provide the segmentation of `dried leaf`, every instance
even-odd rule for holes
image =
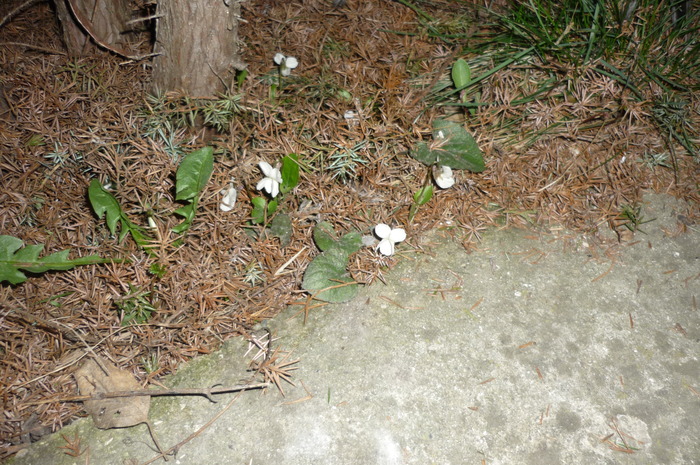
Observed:
[[[95,426],[101,429],[128,427],[147,422],[150,405],[150,396],[145,396],[92,400],[84,401],[84,408],[92,416]],[[92,359],[88,359],[74,374],[78,385],[80,394],[93,396],[98,394],[117,391],[141,390],[141,387],[131,373],[116,367],[101,359],[99,363]]]

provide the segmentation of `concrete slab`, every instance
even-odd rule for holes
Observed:
[[[285,399],[276,391],[243,393],[224,414],[179,450],[168,462],[178,464],[564,464],[700,464],[700,234],[695,224],[682,236],[674,233],[686,206],[669,196],[652,195],[643,209],[646,218],[656,218],[630,243],[604,255],[583,237],[515,231],[495,231],[487,234],[478,251],[470,254],[436,233],[420,254],[406,254],[409,258],[387,274],[387,283],[364,288],[353,302],[313,310],[305,327],[292,307],[266,325],[281,338],[274,343],[300,360],[293,377],[297,387],[285,385]],[[13,464],[143,464],[156,455],[145,426],[116,430],[98,431],[87,418],[60,431],[71,439],[76,433],[88,452],[77,458],[66,455],[61,435],[48,436],[9,462]],[[164,447],[173,446],[201,428],[235,396],[226,394],[215,405],[200,397],[154,398],[150,417]],[[205,387],[215,384],[235,384],[245,377],[247,343],[234,339],[213,355],[197,358],[164,382],[170,387]]]

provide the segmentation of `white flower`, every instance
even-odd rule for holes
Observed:
[[[435,182],[440,188],[445,189],[452,187],[454,185],[455,181],[452,170],[449,166],[434,166],[432,171]]]
[[[398,228],[393,229],[389,226],[385,224],[379,224],[374,229],[375,233],[381,240],[377,247],[382,255],[390,256],[394,254],[395,244],[406,239],[406,234],[404,229]]]
[[[263,161],[258,164],[265,177],[257,183],[256,190],[266,190],[273,198],[277,196],[279,192],[279,186],[282,182],[282,178],[280,170],[276,167],[274,168],[268,163]]]
[[[229,212],[234,208],[237,198],[237,190],[233,187],[233,182],[229,184],[228,189],[222,190],[221,193],[223,197],[220,204],[220,209],[225,212]]]
[[[298,61],[295,57],[291,56],[286,56],[281,53],[277,53],[274,58],[275,63],[280,66],[280,73],[284,76],[288,76],[291,74],[291,70],[298,66]]]

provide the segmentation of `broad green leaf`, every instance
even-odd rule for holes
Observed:
[[[106,223],[111,234],[115,234],[117,224],[123,215],[122,210],[118,202],[111,193],[105,190],[98,179],[93,179],[90,184],[88,192],[90,201],[93,209],[99,220],[106,214]]]
[[[351,232],[344,235],[332,248],[338,248],[348,255],[348,258],[352,254],[356,252],[360,249],[362,245],[362,241],[361,236],[358,232]]]
[[[348,264],[349,256],[340,248],[333,247],[317,256],[309,265],[305,272],[302,284],[303,288],[313,294],[317,299],[332,302],[344,302],[350,300],[357,294],[358,286],[349,275],[346,270]],[[344,283],[352,283],[330,289],[329,288]]]
[[[448,141],[434,152],[438,153],[437,160],[437,164],[441,165],[448,166],[454,169],[465,169],[475,172],[484,172],[485,166],[481,151],[472,135],[467,132],[462,125],[443,119],[439,119],[434,122],[433,138],[437,139],[442,135]]]
[[[326,251],[336,243],[335,234],[334,228],[332,224],[324,221],[317,224],[313,231],[313,235],[314,241],[319,249],[322,251]]]
[[[469,66],[465,60],[460,58],[453,64],[451,76],[454,84],[457,89],[460,89],[464,87],[469,83],[471,79],[470,74],[470,70]]]
[[[87,256],[71,260],[68,257],[70,249],[54,253],[40,259],[38,257],[43,248],[41,244],[27,246],[22,249],[23,243],[20,239],[11,236],[1,235],[0,240],[0,282],[6,281],[12,284],[18,284],[27,280],[26,276],[20,269],[35,273],[39,273],[51,270],[69,270],[76,266],[110,262],[110,259],[103,259],[96,255]]]
[[[299,184],[299,170],[298,155],[293,153],[284,157],[282,161],[281,174],[283,182],[280,186],[280,192],[284,194],[290,191]]]
[[[190,226],[195,214],[198,201],[198,197],[195,197],[192,202],[186,205],[175,210],[174,213],[184,217],[185,219],[183,222],[172,228],[172,231],[177,234],[181,234],[188,230]]]
[[[439,119],[434,122],[433,138],[437,141],[442,141],[439,147],[432,150],[424,143],[418,143],[411,153],[412,157],[428,166],[443,165],[455,169],[465,169],[475,172],[482,172],[485,168],[484,162],[481,151],[472,136],[460,125],[450,121]]]
[[[270,231],[272,234],[280,239],[280,243],[282,247],[286,247],[290,242],[292,237],[293,229],[291,220],[288,214],[277,214],[274,218],[270,224]]]
[[[427,166],[431,166],[435,164],[436,158],[436,153],[431,152],[427,144],[423,142],[419,142],[414,150],[410,154],[413,158],[426,165]]]
[[[241,71],[237,71],[236,76],[237,86],[240,88],[244,84],[245,80],[248,75],[248,71],[246,70],[239,70]]]
[[[267,202],[264,197],[255,197],[250,200],[253,206],[251,214],[253,224],[260,224],[264,223],[265,219],[265,210]]]
[[[271,200],[267,205],[267,217],[271,217],[277,210],[278,205],[278,201],[276,200]]]
[[[188,230],[194,218],[198,202],[199,196],[209,179],[213,171],[213,147],[204,147],[189,154],[185,157],[178,168],[176,175],[176,200],[183,200],[190,203],[177,209],[174,213],[184,217],[184,221],[171,229],[177,234],[181,234]]]
[[[117,223],[121,223],[121,231],[118,239],[120,243],[130,232],[138,246],[144,247],[148,247],[149,241],[142,229],[130,222],[122,210],[120,205],[114,196],[106,190],[103,187],[97,179],[93,179],[90,184],[88,192],[89,199],[93,209],[99,219],[106,215],[106,223],[111,234],[116,234],[116,229]]]
[[[202,191],[209,179],[213,171],[213,147],[205,147],[192,152],[185,157],[178,168],[176,175],[176,200],[192,200]]]
[[[415,204],[420,206],[425,204],[430,201],[432,197],[434,189],[432,184],[427,185],[423,187],[416,192],[413,196]]]

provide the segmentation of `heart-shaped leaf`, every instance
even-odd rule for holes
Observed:
[[[273,219],[270,224],[270,231],[272,234],[280,239],[280,243],[282,247],[286,247],[290,242],[292,237],[293,229],[291,220],[288,214],[278,214]]]
[[[445,120],[439,119],[434,122],[433,139],[442,142],[437,149],[431,150],[426,143],[418,143],[411,153],[412,157],[428,166],[439,165],[448,166],[453,169],[465,169],[475,172],[482,172],[485,168],[482,153],[473,137],[460,124]]]
[[[357,294],[358,286],[349,275],[346,270],[348,264],[349,256],[340,247],[333,247],[317,256],[310,264],[305,272],[302,284],[303,288],[311,292],[317,299],[335,303],[344,302],[352,299]]]
[[[332,247],[336,242],[334,229],[331,223],[327,222],[321,222],[316,225],[313,231],[313,237],[315,242],[320,251],[325,251]]]
[[[334,246],[342,250],[348,257],[352,254],[356,252],[361,248],[362,244],[362,240],[361,235],[357,232],[351,232],[344,235]]]

